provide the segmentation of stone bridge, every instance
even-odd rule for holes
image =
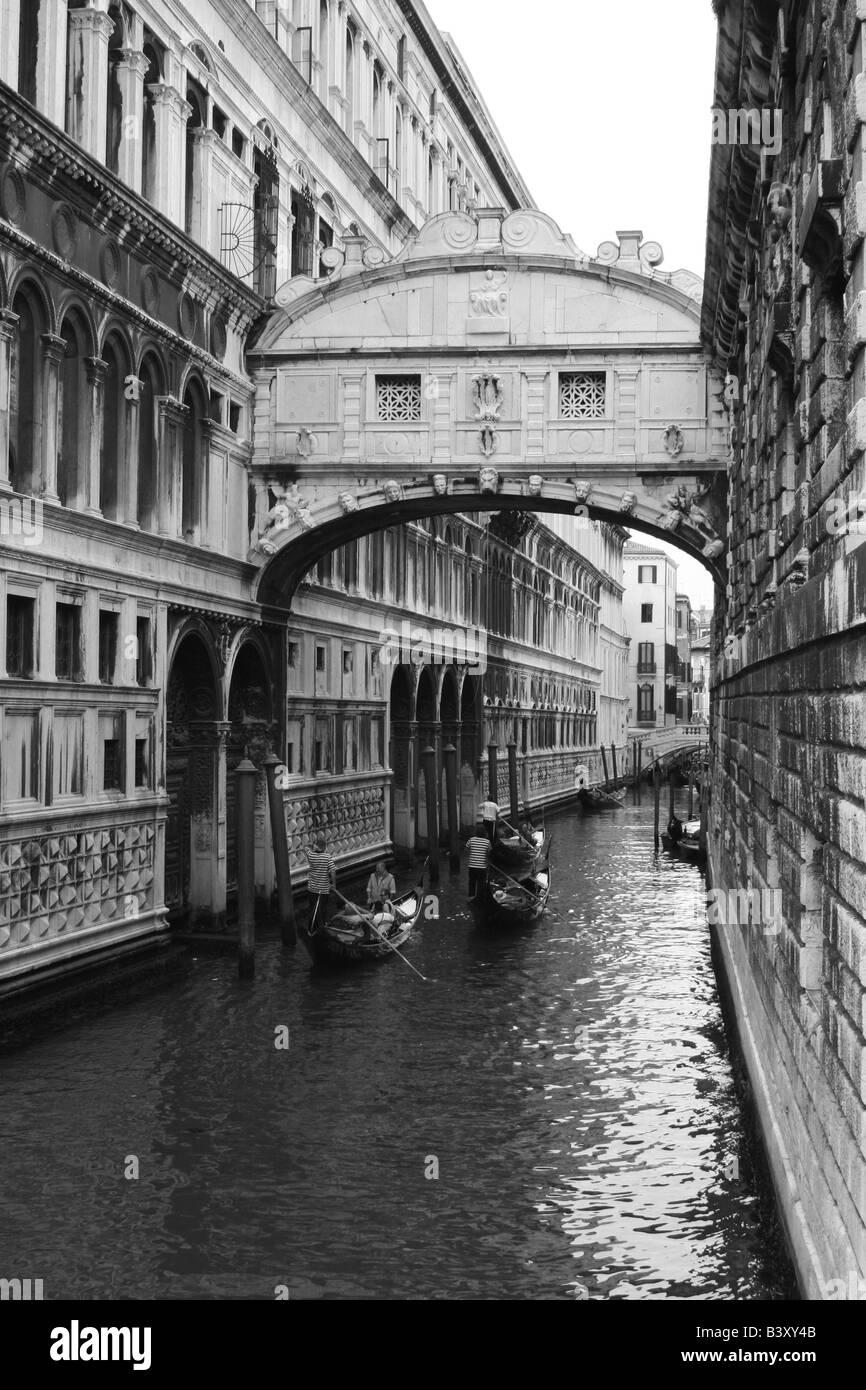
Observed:
[[[282,608],[319,556],[361,534],[435,513],[501,511],[566,512],[619,523],[675,543],[705,564],[718,584],[725,584],[727,535],[725,472],[730,436],[722,376],[712,370],[699,338],[701,281],[686,272],[662,273],[662,249],[636,232],[621,232],[589,258],[549,218],[537,212],[492,210],[436,216],[393,261],[358,237],[324,254],[332,272],[327,279],[294,278],[277,291],[278,308],[249,348],[248,362],[256,382],[254,475],[258,538],[250,557],[257,567],[256,598]]]

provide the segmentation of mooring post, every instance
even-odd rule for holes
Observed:
[[[449,856],[450,868],[453,873],[460,870],[459,820],[457,784],[457,750],[455,745],[449,744],[443,750],[446,778],[446,797],[448,820],[449,846]]]
[[[642,744],[636,741],[635,749],[636,747],[637,771],[636,776],[637,796],[638,804],[642,803],[642,776],[643,772],[642,763]]]
[[[699,842],[702,853],[706,856],[707,844],[707,835],[709,788],[709,774],[707,769],[702,769],[701,780],[700,813],[700,835]]]
[[[654,842],[656,853],[660,845],[660,835],[659,831],[660,819],[661,768],[656,760],[653,772],[654,798]]]
[[[615,743],[612,743],[611,748],[613,775],[614,787],[618,780],[618,774],[616,750]]]
[[[668,773],[669,780],[669,821],[673,819],[675,815],[675,797],[676,793],[675,780],[675,769],[672,765]]]
[[[257,768],[246,758],[236,767],[236,838],[238,901],[239,956],[239,977],[246,980],[254,975],[255,963],[255,790]]]
[[[605,749],[603,745],[601,745],[601,754],[604,776],[604,786],[606,790],[609,785],[609,780],[607,759]]]
[[[425,782],[426,813],[427,817],[428,865],[431,883],[438,884],[440,875],[439,864],[438,790],[436,772],[436,752],[434,747],[428,745],[422,752]]]
[[[517,745],[513,741],[508,743],[507,748],[509,776],[510,806],[511,821],[515,829],[519,827],[520,809],[517,764]]]
[[[689,772],[689,787],[688,810],[688,820],[691,821],[693,817],[693,804],[694,782],[694,772],[690,765]]]
[[[279,917],[282,944],[294,946],[297,942],[289,851],[285,820],[285,812],[282,793],[276,782],[276,770],[281,764],[275,754],[271,753],[263,761],[267,785],[277,887]]]
[[[488,791],[489,799],[498,805],[498,745],[491,742],[488,746]]]

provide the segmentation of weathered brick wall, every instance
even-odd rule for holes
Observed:
[[[714,888],[777,890],[779,919],[727,922],[719,939],[783,1209],[806,1293],[811,1298],[835,1297],[839,1282],[866,1275],[866,606],[866,307],[864,129],[866,118],[866,0],[818,0],[780,5],[772,44],[766,42],[773,5],[733,0],[721,19],[731,27],[733,10],[764,46],[767,102],[784,113],[784,143],[778,155],[758,154],[739,268],[739,324],[727,362],[732,431],[729,465],[730,560],[728,592],[718,614],[713,732],[716,757],[709,849]],[[736,262],[729,237],[727,267]]]

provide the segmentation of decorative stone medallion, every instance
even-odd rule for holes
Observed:
[[[224,319],[219,314],[214,314],[211,319],[210,332],[210,343],[212,355],[220,362],[224,359],[227,347],[227,331]]]
[[[181,335],[187,340],[191,340],[195,332],[197,316],[197,309],[195,301],[189,293],[183,292],[180,296],[178,302],[178,324]]]
[[[141,274],[140,291],[142,305],[146,312],[155,317],[159,314],[160,294],[160,287],[158,275],[152,268],[148,268]]]
[[[6,220],[17,226],[23,218],[26,208],[26,186],[23,178],[17,169],[7,166],[0,179],[0,208]]]
[[[100,266],[102,282],[110,288],[114,288],[117,284],[120,277],[121,261],[119,248],[115,240],[109,237],[105,239],[100,255]]]
[[[51,221],[52,239],[55,251],[65,260],[71,260],[76,250],[78,239],[78,230],[77,219],[72,209],[64,204],[60,204],[55,208]]]

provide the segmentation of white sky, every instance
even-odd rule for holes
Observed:
[[[590,256],[618,230],[641,229],[647,239],[661,242],[665,255],[662,270],[687,269],[703,275],[716,31],[710,0],[532,0],[425,0],[434,22],[454,38],[513,158],[539,208],[553,217]],[[679,565],[678,586],[697,606],[712,602],[713,585],[702,566],[672,546],[666,547]]]

